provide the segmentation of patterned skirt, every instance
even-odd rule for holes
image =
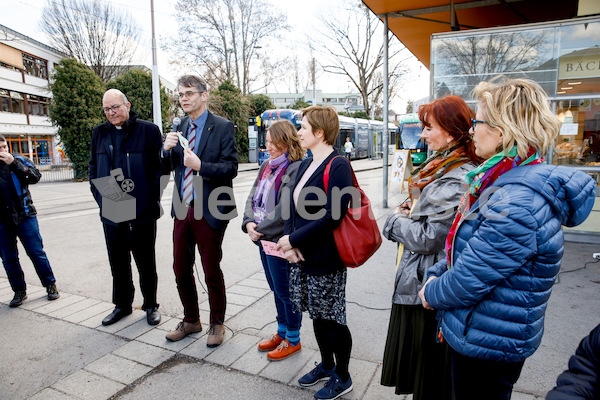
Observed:
[[[299,264],[290,264],[290,294],[294,312],[308,311],[310,319],[321,319],[332,320],[342,325],[346,325],[346,303],[345,296],[346,278],[347,274],[346,269],[330,274],[319,276],[309,275],[303,272]]]

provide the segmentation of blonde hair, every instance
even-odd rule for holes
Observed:
[[[528,154],[530,147],[535,148],[541,155],[546,154],[558,136],[561,124],[550,108],[549,98],[539,84],[529,79],[509,79],[495,84],[496,78],[488,82],[481,82],[473,89],[473,94],[483,107],[481,111],[487,121],[490,128],[500,132],[503,137],[502,149],[507,153],[516,145],[518,154],[523,160]]]
[[[323,131],[323,141],[327,144],[333,146],[338,135],[339,131],[339,119],[336,110],[333,106],[328,105],[326,106],[311,106],[302,110],[301,109],[302,115],[306,117],[308,122],[311,126],[314,135],[319,129]]]
[[[294,125],[288,120],[281,119],[275,122],[268,128],[268,132],[271,138],[271,143],[278,148],[287,147],[288,157],[289,161],[292,162],[299,160],[303,157],[304,153]]]

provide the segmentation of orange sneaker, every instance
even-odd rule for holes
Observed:
[[[277,335],[279,334],[276,334],[272,336],[270,340],[264,341],[258,344],[258,349],[259,351],[268,352],[273,350],[277,348],[283,340],[282,338]]]
[[[276,349],[272,351],[267,354],[267,358],[273,361],[277,361],[285,359],[300,351],[301,349],[301,343],[299,343],[295,346],[292,346],[288,340],[283,340]]]

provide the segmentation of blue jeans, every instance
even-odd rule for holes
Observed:
[[[19,259],[17,244],[17,237],[19,238],[34,266],[42,285],[45,286],[55,283],[55,279],[46,254],[43,249],[43,245],[36,216],[34,215],[29,217],[20,224],[16,226],[9,224],[0,223],[0,255],[10,283],[13,291],[26,291],[26,285],[22,268]]]
[[[266,255],[260,245],[259,247],[260,255],[267,280],[271,290],[274,292],[275,303],[277,312],[277,318],[278,323],[285,325],[288,330],[295,331],[300,330],[302,317],[302,313],[293,311],[292,303],[290,298],[289,283],[289,267],[288,262],[284,259],[277,257]]]

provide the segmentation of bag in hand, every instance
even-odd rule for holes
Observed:
[[[381,235],[372,210],[370,200],[359,186],[354,172],[351,168],[353,178],[354,186],[360,193],[361,200],[359,208],[352,208],[353,203],[339,225],[333,232],[336,245],[341,258],[346,267],[354,268],[363,264],[375,253],[382,243]],[[326,166],[323,177],[325,190],[327,192],[331,164],[335,158],[343,156],[336,156]]]

